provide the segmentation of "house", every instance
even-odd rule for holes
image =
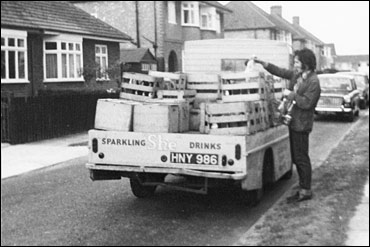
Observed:
[[[324,49],[325,43],[309,32],[301,26],[300,25],[300,19],[298,16],[294,16],[292,21],[294,28],[300,35],[300,37],[295,37],[293,34],[293,50],[297,50],[305,48],[311,49],[315,54],[317,62],[317,70],[322,70],[326,68],[327,68],[326,61],[326,59],[324,55]]]
[[[361,71],[366,72],[368,75],[369,67],[369,55],[337,55],[335,61],[335,68],[338,70],[342,70]]]
[[[216,1],[72,1],[75,5],[96,17],[126,33],[134,38],[133,43],[122,45],[121,48],[149,48],[158,62],[158,70],[171,72],[180,71],[182,67],[182,50],[185,41],[193,40],[223,38],[224,15],[231,12],[230,10]]]
[[[272,15],[270,15],[254,4],[249,1],[232,1],[225,6],[233,11],[233,13],[225,17],[225,38],[255,39],[279,40],[287,43],[292,47],[292,32],[288,26],[280,21]]]
[[[293,25],[282,17],[282,6],[272,6],[269,14],[264,11],[250,1],[233,1],[225,5],[234,12],[225,18],[225,38],[244,38],[261,39],[280,40],[287,43],[291,46],[293,51],[301,49],[306,47],[314,51],[317,58],[317,69],[321,70],[324,66],[322,61],[326,61],[323,57],[323,51],[324,43],[316,37],[299,25],[299,17],[293,17]]]
[[[41,90],[51,90],[80,89],[88,87],[94,87],[109,88],[113,82],[109,80],[108,69],[119,60],[120,43],[126,43],[132,40],[130,36],[118,30],[78,8],[69,2],[57,1],[1,1],[1,92],[10,92],[16,97],[37,96]]]
[[[149,48],[136,48],[134,49],[121,49],[120,54],[120,61],[122,65],[122,70],[124,71],[140,73],[148,73],[149,70],[153,70],[156,71],[157,69],[157,62],[154,56],[150,51]]]
[[[325,43],[323,50],[323,54],[322,54],[325,60],[324,62],[323,60],[324,68],[322,69],[335,69],[335,60],[337,56],[335,48],[335,44],[331,43],[327,43],[326,45]]]

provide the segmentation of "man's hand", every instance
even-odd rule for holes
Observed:
[[[295,96],[295,93],[293,91],[286,89],[283,91],[283,96],[289,99],[290,100],[294,100]]]
[[[254,62],[257,63],[261,64],[264,68],[266,68],[268,64],[268,63],[265,62],[256,58],[254,58]]]

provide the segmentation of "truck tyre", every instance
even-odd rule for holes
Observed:
[[[282,177],[283,180],[288,180],[292,178],[293,172],[293,165],[292,165],[290,170],[285,173]]]
[[[241,189],[239,195],[241,200],[246,206],[253,207],[259,204],[263,196],[263,188],[260,188],[260,189],[245,191]]]
[[[138,178],[130,178],[130,184],[132,192],[136,197],[140,198],[144,198],[149,197],[153,195],[157,186],[145,186],[141,184]]]

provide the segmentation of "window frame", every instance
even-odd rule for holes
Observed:
[[[181,2],[181,25],[184,26],[188,26],[199,27],[199,4],[198,2],[190,1],[183,1],[185,2]],[[185,16],[184,12],[187,11],[189,11],[190,17],[192,12],[193,12],[193,16],[194,20],[191,20],[194,22],[185,23]],[[186,4],[190,6],[185,7]]]
[[[31,83],[28,79],[28,58],[27,39],[28,35],[26,31],[13,30],[9,29],[1,29],[1,38],[4,38],[4,44],[1,48],[1,51],[6,53],[4,57],[6,67],[5,72],[5,78],[1,78],[1,84],[12,83]],[[15,69],[15,78],[9,78],[9,51],[14,51],[15,53],[14,61]],[[24,54],[24,78],[19,78],[19,55],[22,51]],[[14,40],[14,46],[8,46],[9,38]],[[23,40],[23,47],[18,46],[18,40]]]
[[[216,20],[217,18],[216,13],[216,9],[215,7],[201,6],[200,9],[200,29],[203,30],[207,30],[216,31]],[[206,18],[207,24],[206,26],[203,26],[203,16],[207,17]]]
[[[106,45],[99,44],[95,44],[95,51],[94,49],[95,55],[95,63],[100,71],[96,71],[96,81],[110,81],[109,76],[107,72],[109,63],[108,62],[108,46]],[[104,57],[106,58],[105,61],[105,71],[102,70],[102,61]],[[106,53],[99,52],[97,55],[97,51],[96,53],[98,46],[101,52],[103,47],[104,49],[105,47]],[[98,56],[99,58],[99,64],[96,64],[96,60]],[[102,77],[98,77],[98,73],[99,73],[104,76]]]
[[[45,37],[43,40],[43,77],[45,83],[52,82],[71,82],[84,81],[83,72],[83,56],[82,37],[66,35],[60,35],[56,36]],[[47,78],[47,72],[46,55],[49,54],[57,54],[57,78]],[[70,78],[70,65],[69,61],[70,59],[70,55],[73,55],[73,70],[74,76]],[[66,73],[67,77],[63,77],[63,63],[62,56],[66,54]],[[56,44],[56,49],[46,50],[46,43],[53,43],[54,41]],[[80,57],[80,71],[78,71],[77,64],[77,60],[78,54]],[[73,43],[73,50],[69,50],[69,45]],[[62,43],[65,43],[66,49],[62,49]],[[76,49],[79,44],[79,51]]]
[[[168,23],[173,24],[177,24],[176,7],[176,1],[168,1],[167,4],[168,2],[167,6],[168,10]]]
[[[221,15],[220,13],[216,11],[215,22],[215,29],[217,34],[220,34],[221,32],[222,27],[221,26]]]

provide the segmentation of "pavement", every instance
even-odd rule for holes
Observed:
[[[80,157],[86,156],[88,152],[87,144],[88,136],[87,132],[83,132],[78,134],[64,136],[59,138],[55,138],[41,141],[15,145],[11,145],[6,143],[1,143],[1,179],[7,179],[11,177],[19,175],[35,170],[51,166]],[[346,243],[347,246],[369,246],[369,179],[364,188],[362,202],[357,206],[355,215],[351,220],[349,226],[348,237]]]
[[[19,175],[31,171],[54,165],[73,159],[84,156],[88,154],[87,142],[88,138],[87,130],[86,132],[40,141],[22,144],[12,145],[5,143],[1,143],[1,179],[3,179]]]

